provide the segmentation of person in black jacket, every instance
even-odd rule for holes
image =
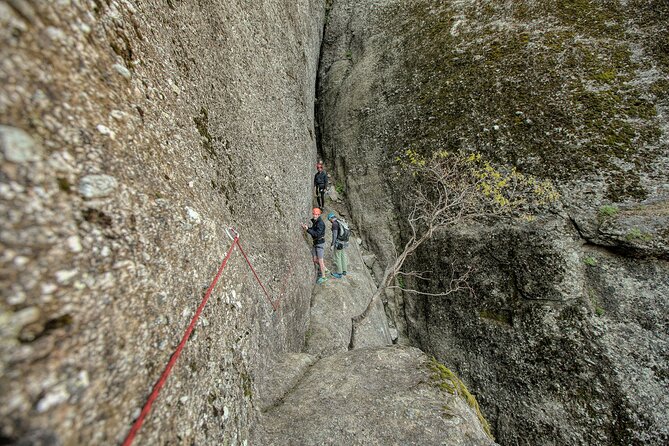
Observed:
[[[320,284],[326,281],[326,270],[323,258],[325,242],[325,224],[321,218],[321,210],[318,208],[313,208],[312,215],[312,225],[309,229],[305,223],[301,224],[302,228],[310,234],[313,240],[312,255],[313,261],[316,269],[317,283]]]
[[[325,192],[328,186],[328,179],[327,174],[324,169],[322,161],[318,161],[316,166],[317,172],[314,177],[314,185],[318,206],[322,212],[324,210],[325,196]]]

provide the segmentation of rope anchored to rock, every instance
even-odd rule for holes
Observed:
[[[122,445],[125,446],[130,446],[150,411],[153,403],[157,398],[161,390],[168,378],[174,365],[181,354],[197,323],[199,318],[223,272],[236,246],[238,247],[258,283],[259,283],[270,304],[276,313],[278,306],[270,297],[266,289],[252,265],[248,257],[242,248],[239,242],[239,235],[232,227],[225,230],[232,243],[225,256],[215,276],[207,290],[180,342],[170,359],[162,374],[156,383],[143,408],[126,437]]]

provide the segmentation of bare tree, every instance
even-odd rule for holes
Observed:
[[[410,149],[398,158],[398,178],[403,179],[410,211],[407,217],[407,224],[410,229],[409,237],[393,262],[386,267],[383,278],[369,303],[363,312],[352,319],[352,328],[350,346],[354,346],[356,331],[369,315],[387,288],[392,287],[398,274],[417,275],[401,271],[407,258],[411,255],[438,230],[454,226],[467,218],[515,212],[521,209],[557,201],[558,195],[549,181],[540,182],[532,177],[523,175],[514,168],[496,168],[476,154],[467,155],[438,152],[427,159]],[[467,281],[470,270],[461,275],[452,277],[449,290],[433,294],[401,288],[406,292],[436,296],[444,296],[464,288],[469,288]]]

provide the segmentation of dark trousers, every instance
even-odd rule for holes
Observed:
[[[321,210],[322,209],[324,208],[325,198],[325,189],[322,189],[318,188],[317,191],[317,198],[318,206]]]

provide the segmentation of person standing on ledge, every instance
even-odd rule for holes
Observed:
[[[324,209],[325,197],[325,192],[328,186],[328,178],[323,166],[323,161],[319,160],[317,164],[316,163],[317,172],[314,177],[314,185],[318,206],[322,213]]]
[[[317,283],[321,284],[327,280],[325,276],[326,269],[323,258],[325,241],[325,224],[321,218],[321,210],[318,208],[313,208],[312,213],[312,225],[310,228],[304,223],[301,224],[302,228],[310,234],[313,240],[312,255],[313,261],[315,265],[317,277]]]
[[[334,213],[335,212],[330,212],[326,218],[331,222],[332,228],[332,240],[331,249],[333,253],[333,258],[336,265],[337,271],[332,273],[332,276],[339,279],[347,274],[347,266],[348,262],[345,250],[348,244],[348,240],[350,232],[345,226],[345,224],[340,224]]]

